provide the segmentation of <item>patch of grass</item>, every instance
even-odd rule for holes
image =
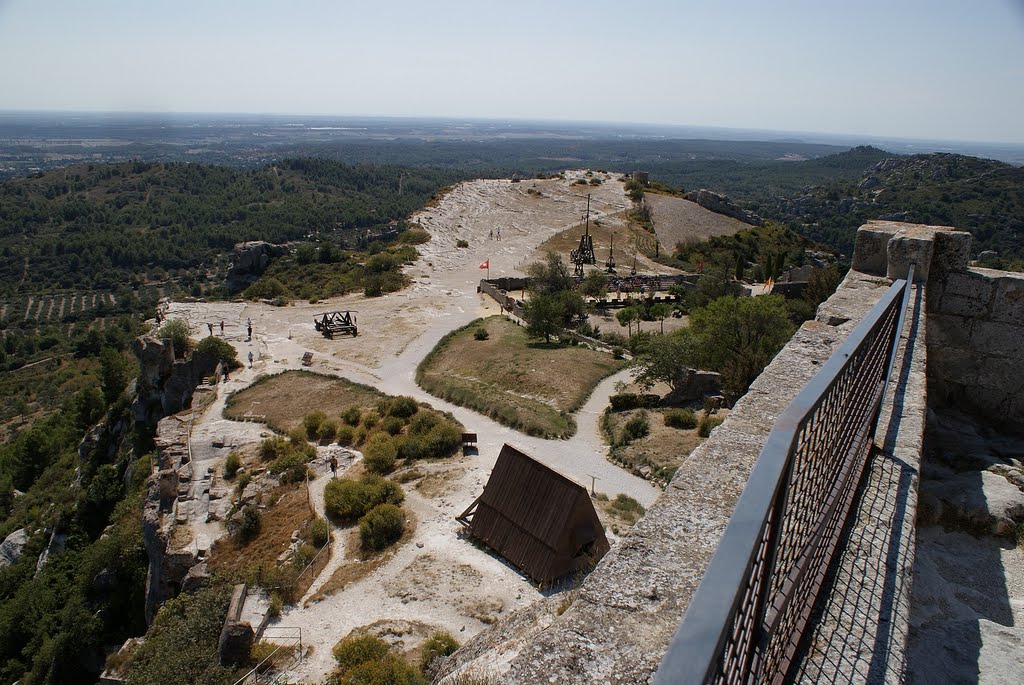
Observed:
[[[724,422],[724,417],[710,416],[706,414],[701,416],[698,422],[697,427],[698,434],[700,437],[707,438],[713,429]]]
[[[579,346],[560,346],[544,345],[531,342],[524,329],[498,316],[474,321],[444,337],[419,365],[416,376],[417,383],[431,394],[482,413],[501,423],[531,435],[553,438],[567,438],[575,433],[576,426],[571,414],[582,406],[600,380],[622,368],[624,364],[602,353]],[[479,340],[475,332],[482,328],[488,333],[487,339]]]
[[[302,426],[307,414],[318,411],[325,416],[341,416],[343,412],[354,409],[369,409],[388,396],[371,387],[352,382],[342,378],[301,370],[291,370],[280,373],[261,377],[248,387],[229,396],[224,411],[224,417],[235,420],[254,420],[262,422],[278,433],[286,433],[294,428]]]
[[[682,409],[674,409],[664,413],[664,424],[670,427],[680,429],[694,429],[697,425],[697,418],[694,412],[689,409],[684,408]]]

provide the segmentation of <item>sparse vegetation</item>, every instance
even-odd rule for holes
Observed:
[[[697,425],[697,418],[695,414],[692,410],[683,408],[684,409],[675,409],[665,412],[664,417],[664,425],[680,429],[694,429]]]
[[[549,437],[569,437],[576,431],[575,422],[570,414],[580,407],[601,379],[623,367],[605,353],[574,346],[540,347],[532,344],[522,328],[499,316],[473,322],[445,336],[417,367],[417,382],[428,392],[459,405],[468,407],[527,434]],[[490,333],[487,340],[475,340],[473,332],[482,326]],[[566,368],[575,369],[569,376],[560,371]]]
[[[712,430],[724,421],[723,417],[710,416],[705,414],[700,417],[697,426],[698,433],[701,437],[705,438],[709,437]]]
[[[379,551],[397,541],[404,531],[405,515],[401,507],[387,503],[376,505],[371,509],[360,519],[359,527],[361,547],[365,551]]]
[[[422,647],[421,668],[425,673],[430,672],[435,660],[446,657],[453,653],[459,648],[459,644],[457,640],[447,632],[437,632],[430,635],[424,642]]]
[[[325,508],[329,516],[340,521],[352,521],[362,517],[371,509],[377,505],[387,503],[396,505],[401,504],[404,499],[404,492],[399,484],[375,475],[368,475],[359,480],[345,478],[332,480],[327,485],[325,491]]]
[[[235,451],[230,452],[225,460],[223,471],[224,478],[229,480],[233,479],[242,465],[240,455]]]

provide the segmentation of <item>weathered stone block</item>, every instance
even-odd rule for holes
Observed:
[[[1024,327],[993,321],[977,321],[971,330],[969,347],[981,355],[990,356],[1015,358],[1024,368]]]
[[[978,367],[976,374],[977,385],[986,390],[1005,395],[1013,396],[1020,392],[1024,386],[1024,367],[1019,359],[1007,358],[987,358]]]
[[[858,229],[852,263],[853,270],[874,275],[885,275],[887,271],[887,246],[889,241],[898,231],[896,224],[877,222],[871,222]]]
[[[973,270],[969,270],[959,273],[949,273],[943,282],[942,289],[944,295],[953,295],[968,298],[977,302],[979,309],[987,309],[995,288],[994,281],[985,275]]]
[[[237,666],[247,662],[255,639],[254,633],[251,626],[247,623],[237,622],[228,622],[223,627],[218,646],[218,652],[220,664],[226,666]]]
[[[966,349],[971,347],[971,337],[972,319],[968,317],[945,314],[930,314],[926,320],[929,346],[941,348],[953,347]]]
[[[1016,324],[1018,331],[1024,334],[1024,275],[1005,273],[995,280],[995,292],[992,304],[992,318],[997,321],[1001,321],[1009,323]]]
[[[898,233],[887,244],[887,265],[886,276],[891,279],[905,278],[911,265],[915,265],[914,281],[919,283],[927,280],[934,249],[934,235],[924,234],[920,231]]]
[[[946,294],[941,297],[936,308],[930,311],[952,315],[973,318],[988,318],[988,309],[985,304],[974,298],[950,294]]]
[[[931,266],[932,273],[938,275],[953,271],[961,271],[966,269],[969,263],[972,238],[970,233],[961,231],[949,230],[936,231],[934,253]]]

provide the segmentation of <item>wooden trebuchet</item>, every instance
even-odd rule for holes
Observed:
[[[358,335],[358,330],[354,311],[325,312],[319,319],[315,319],[314,323],[316,330],[322,333],[326,338],[332,338],[336,335],[350,334],[354,337]]]

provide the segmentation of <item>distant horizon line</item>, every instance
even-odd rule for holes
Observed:
[[[578,119],[510,116],[504,117],[438,115],[337,114],[333,113],[250,112],[165,110],[42,109],[0,108],[0,115],[10,114],[31,115],[78,115],[159,116],[233,117],[318,118],[381,120],[434,121],[467,122],[571,124],[607,127],[631,127],[638,128],[687,129],[730,132],[737,134],[772,134],[778,136],[813,136],[863,141],[866,146],[873,141],[884,141],[892,143],[929,144],[943,144],[1024,147],[1024,141],[1008,141],[973,139],[904,137],[891,135],[745,127],[699,124],[688,124],[649,122],[636,122]]]

